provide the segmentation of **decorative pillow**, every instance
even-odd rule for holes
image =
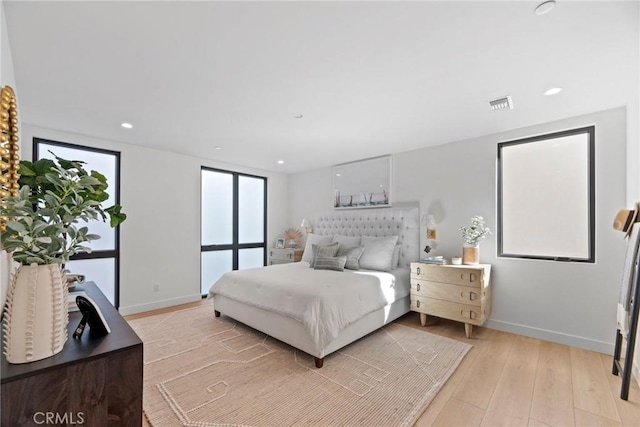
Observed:
[[[361,236],[353,236],[334,235],[333,238],[333,242],[337,242],[340,243],[341,249],[342,247],[346,248],[350,248],[357,247],[361,245]]]
[[[339,256],[331,257],[319,255],[316,255],[314,269],[317,270],[325,270],[344,271],[344,269],[347,257],[345,256]]]
[[[335,257],[339,249],[339,243],[335,242],[327,245],[312,244],[312,252],[313,256],[310,263],[310,267],[315,267],[316,258],[319,256],[331,257]]]
[[[397,242],[398,236],[378,237],[362,236],[362,244],[365,249],[359,261],[360,268],[381,271],[388,271],[392,269],[393,254]]]
[[[399,265],[399,258],[401,247],[401,245],[397,244],[394,249],[391,266],[392,269],[397,268]]]
[[[305,248],[303,254],[301,261],[307,262],[311,262],[313,257],[312,244],[328,244],[332,242],[333,236],[328,236],[313,234],[308,234],[306,240]]]
[[[360,270],[359,261],[361,256],[364,251],[364,247],[360,246],[352,247],[343,247],[341,243],[338,251],[337,256],[346,256],[346,262],[344,267],[347,269],[356,270]]]

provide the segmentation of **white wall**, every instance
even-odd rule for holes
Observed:
[[[83,136],[25,124],[23,133],[24,141],[29,143],[24,145],[22,157],[31,160],[32,152],[31,140],[35,137],[113,150],[121,152],[121,204],[128,218],[121,226],[120,297],[120,313],[127,314],[198,300],[200,295],[200,167],[207,166],[264,176],[268,178],[268,242],[272,242],[287,226],[287,176],[164,151]],[[159,292],[153,292],[153,284],[159,284]]]
[[[626,110],[621,108],[565,120],[394,155],[393,201],[419,201],[421,213],[433,213],[438,223],[438,246],[436,253],[449,257],[460,254],[462,244],[459,227],[467,224],[472,215],[483,215],[492,229],[496,231],[496,158],[497,142],[595,124],[596,128],[596,264],[550,262],[546,261],[496,258],[495,233],[480,245],[481,262],[492,264],[493,308],[488,327],[604,352],[611,353],[615,336],[615,307],[618,296],[625,242],[621,233],[613,230],[611,224],[615,213],[625,205]],[[314,212],[331,211],[331,168],[326,168],[290,176],[289,181],[289,211],[293,218],[312,217]],[[424,247],[425,237],[422,231],[421,238]]]

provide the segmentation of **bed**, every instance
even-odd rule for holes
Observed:
[[[325,357],[407,313],[410,306],[410,263],[419,259],[419,211],[417,205],[412,204],[400,207],[341,211],[317,215],[313,220],[314,234],[307,237],[307,241],[342,241],[363,236],[369,240],[393,240],[396,235],[397,267],[387,271],[368,269],[336,271],[309,268],[310,244],[306,247],[302,262],[269,266],[226,273],[210,287],[209,294],[214,300],[215,316],[223,314],[290,345],[314,357],[316,367],[321,369]]]

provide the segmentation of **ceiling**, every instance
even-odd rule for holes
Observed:
[[[4,0],[4,4],[22,121],[40,126],[202,157],[265,170],[291,173],[364,158],[422,148],[626,105],[632,96],[638,97],[639,2],[560,1],[550,13],[538,17],[533,11],[537,2],[520,1],[422,2],[253,2],[119,1],[21,2]],[[511,94],[515,108],[507,111],[491,111],[488,100]],[[565,89],[551,98],[541,93],[556,85]],[[132,122],[133,130],[120,128],[123,121]]]

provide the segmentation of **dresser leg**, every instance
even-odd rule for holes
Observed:
[[[427,315],[424,313],[420,313],[420,320],[421,326],[426,326],[427,319]]]
[[[473,325],[471,324],[465,323],[465,334],[466,338],[471,338]]]

